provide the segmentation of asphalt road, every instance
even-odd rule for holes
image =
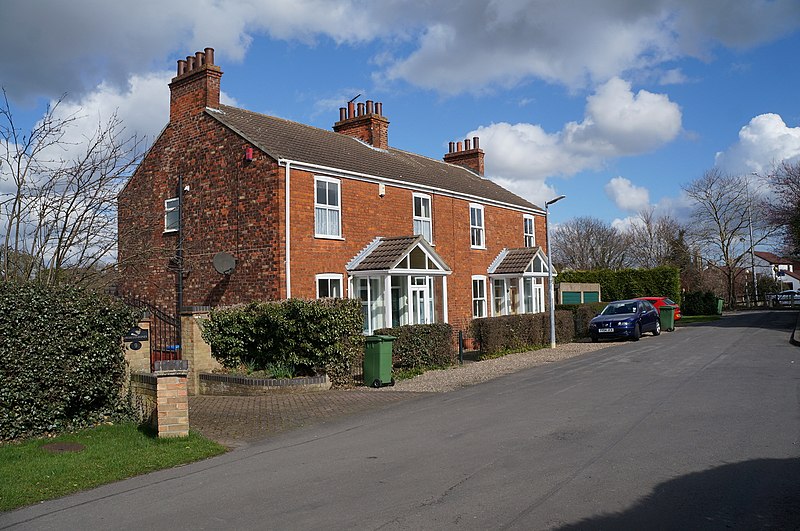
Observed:
[[[213,459],[136,478],[0,516],[0,528],[34,529],[552,529],[799,529],[800,517],[800,348],[788,343],[798,315],[793,312],[758,312],[736,315],[708,325],[692,327],[515,374],[463,390],[406,401],[372,412],[284,434]]]

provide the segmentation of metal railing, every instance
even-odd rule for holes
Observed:
[[[126,304],[145,311],[145,317],[150,319],[150,358],[151,372],[156,361],[177,360],[182,359],[181,352],[181,329],[179,317],[170,314],[151,303],[138,298],[126,297],[121,297]]]

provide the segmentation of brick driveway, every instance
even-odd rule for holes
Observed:
[[[384,407],[389,404],[422,395],[415,392],[384,392],[365,388],[349,390],[333,390],[303,393],[276,393],[258,396],[189,396],[190,423],[191,429],[199,432],[206,437],[229,447],[242,446],[284,431],[363,411]]]

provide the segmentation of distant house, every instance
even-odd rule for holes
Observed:
[[[759,275],[771,278],[780,282],[781,286],[781,290],[795,290],[800,289],[800,263],[791,259],[780,257],[770,252],[754,251],[756,271]]]
[[[447,321],[463,329],[473,317],[544,311],[547,271],[544,210],[484,177],[484,154],[477,137],[452,143],[441,161],[393,148],[388,143],[388,121],[379,102],[368,101],[342,107],[331,131],[220,104],[221,69],[214,62],[213,48],[178,61],[177,75],[170,84],[171,96],[169,121],[119,196],[119,231],[120,291],[163,306],[174,307],[180,291],[183,306],[215,306],[284,298],[350,297],[362,300],[365,333],[386,326]]]

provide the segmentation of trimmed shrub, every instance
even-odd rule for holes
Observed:
[[[455,363],[456,357],[452,326],[445,323],[410,325],[382,329],[374,331],[376,335],[387,335],[396,337],[392,347],[392,361],[393,367],[401,369],[426,369],[447,367]]]
[[[558,274],[558,282],[593,283],[599,283],[601,287],[601,296],[604,301],[610,301],[627,299],[646,296],[665,296],[681,304],[680,269],[673,267],[664,266],[650,269],[601,270],[581,271],[563,271]]]
[[[539,313],[535,314],[523,314],[474,319],[471,323],[471,335],[480,343],[481,356],[488,356],[536,349],[550,344],[550,330],[549,313]],[[556,310],[555,315],[556,327],[556,338],[558,342],[571,342],[575,336],[575,327],[572,310]]]
[[[211,345],[213,357],[225,367],[234,368],[245,365],[254,370],[267,370],[277,367],[293,375],[303,374],[326,373],[335,386],[348,385],[351,381],[351,371],[354,360],[360,359],[363,348],[361,301],[350,299],[326,299],[312,300],[290,299],[276,302],[256,302],[241,306],[214,310],[203,326],[202,337]]]
[[[715,315],[717,312],[717,298],[712,292],[708,291],[705,292],[698,291],[694,292],[688,292],[684,294],[683,302],[681,305],[681,313],[688,316],[697,315]]]
[[[107,419],[127,418],[130,413],[128,402],[122,394],[126,372],[122,336],[138,322],[139,312],[110,297],[70,287],[52,288],[33,283],[21,284],[2,282],[0,286],[0,368],[0,439],[9,440],[86,427]]]
[[[576,339],[589,337],[588,326],[591,319],[601,312],[608,303],[602,302],[595,303],[591,303],[576,305],[557,305],[555,309],[570,311],[573,316]]]

